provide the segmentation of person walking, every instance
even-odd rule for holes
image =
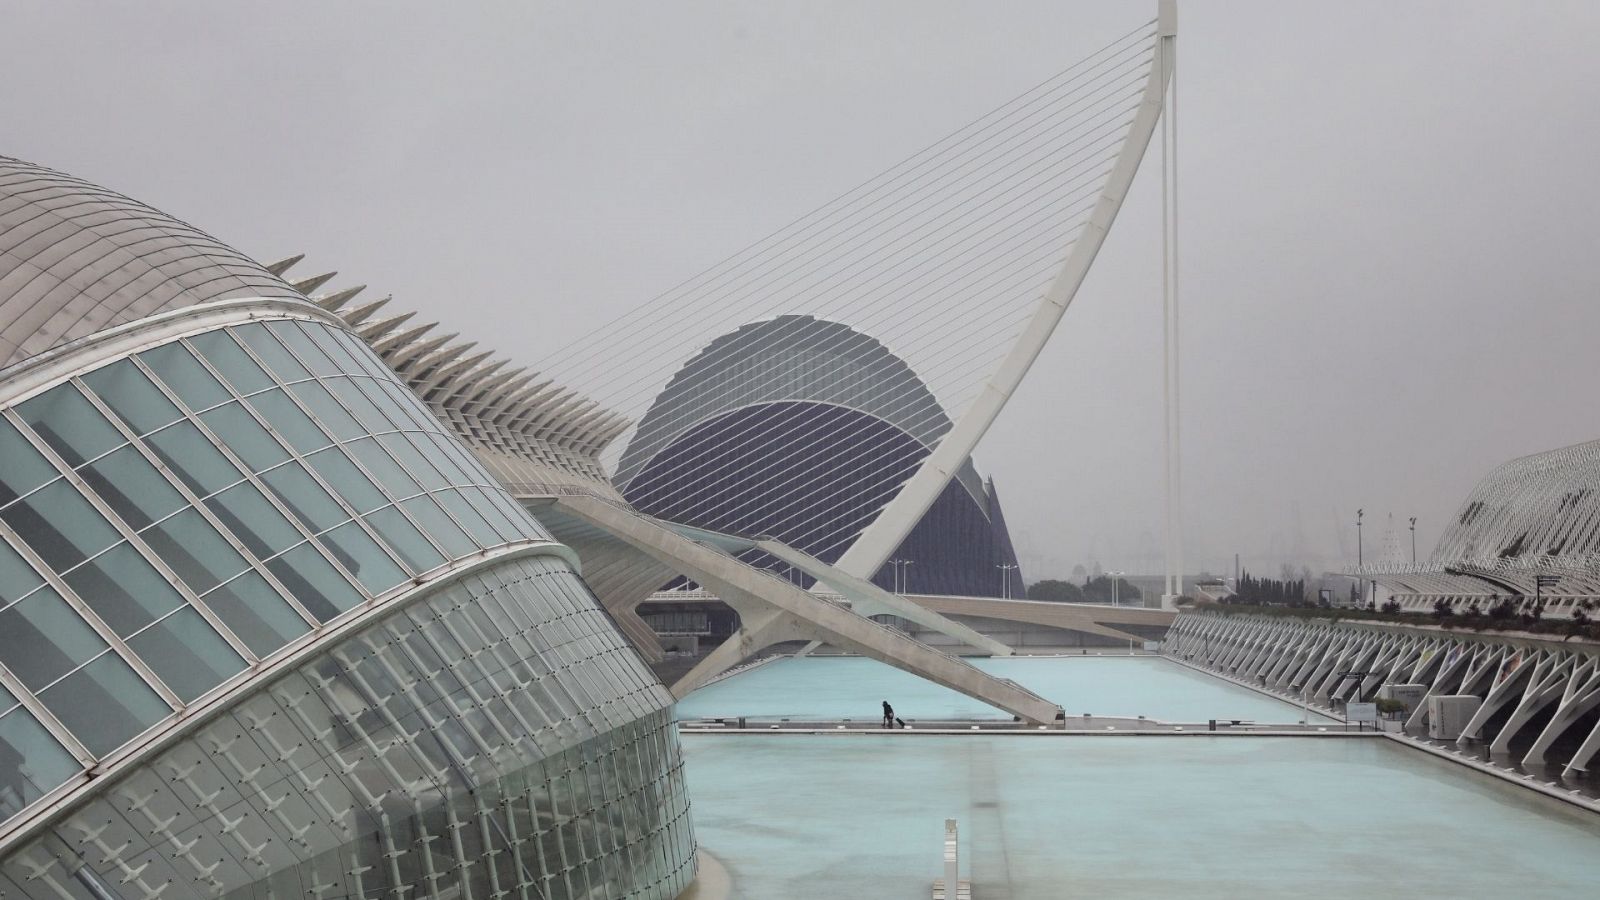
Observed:
[[[883,716],[882,727],[892,729],[894,725],[895,718],[893,708],[886,699],[882,702]]]

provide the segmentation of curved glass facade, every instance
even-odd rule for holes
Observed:
[[[622,641],[577,576],[559,557],[527,556],[488,564],[320,653],[110,785],[94,801],[56,824],[0,866],[0,897],[95,898],[87,884],[110,885],[125,900],[212,898],[528,897],[555,900],[675,897],[693,879],[693,845],[680,754],[669,711],[672,699]]]
[[[694,876],[694,846],[668,692],[636,656],[570,564],[570,557],[346,324],[306,298],[323,277],[292,284],[205,235],[144,205],[61,174],[0,156],[0,898],[171,900],[175,898],[674,898]]]
[[[0,424],[0,678],[33,694],[78,744],[78,760],[99,759],[312,630],[454,558],[544,534],[353,335],[320,323],[284,319],[233,326],[173,341],[86,372],[6,409]],[[0,716],[0,784],[13,784],[0,806],[8,814],[83,767],[18,703]]]

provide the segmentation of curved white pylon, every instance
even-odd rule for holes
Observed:
[[[953,477],[1004,406],[1046,344],[1088,272],[1124,200],[1164,110],[1167,89],[1172,76],[1176,34],[1176,0],[1158,0],[1157,49],[1140,103],[1121,151],[1087,223],[1074,242],[1068,258],[1018,340],[955,425],[902,488],[836,563],[836,567],[857,577],[869,578],[880,568]]]

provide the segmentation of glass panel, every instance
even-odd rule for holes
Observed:
[[[489,485],[494,485],[499,483],[489,475],[484,466],[474,453],[470,450],[460,441],[447,438],[443,441],[447,454],[451,456],[466,475],[468,484]]]
[[[244,559],[195,509],[188,509],[147,530],[142,535],[161,559],[197,593],[203,593],[248,568]]]
[[[120,636],[125,636],[185,603],[183,597],[132,545],[124,542],[69,573],[65,579],[75,593]]]
[[[449,486],[449,482],[415,445],[415,441],[425,440],[425,435],[413,433],[409,434],[392,433],[378,437],[379,441],[408,471],[427,490],[435,490]]]
[[[249,402],[277,433],[287,440],[290,445],[303,455],[329,445],[331,441],[283,390],[276,388],[250,397]]]
[[[167,617],[129,640],[130,649],[146,662],[167,687],[183,701],[189,702],[244,668],[246,662],[194,608],[188,607]]]
[[[184,420],[150,436],[147,441],[165,465],[174,472],[199,496],[204,497],[240,481],[244,476],[195,425]]]
[[[480,513],[474,508],[471,500],[459,491],[451,490],[431,495],[444,507],[465,527],[481,547],[492,547],[501,544],[503,540],[498,533]]]
[[[460,443],[454,439],[440,434],[427,434],[414,439],[421,445],[422,451],[446,477],[451,485],[467,485],[476,483],[476,479],[466,470],[458,462],[455,448],[448,445]]]
[[[319,382],[308,381],[291,386],[290,390],[306,407],[321,426],[340,440],[348,440],[365,435],[367,431],[347,412]]]
[[[229,329],[247,345],[275,373],[280,384],[302,380],[309,377],[309,372],[260,324],[249,324]]]
[[[291,462],[265,473],[261,477],[268,487],[298,520],[313,532],[320,532],[349,519],[349,515],[306,471],[299,463]]]
[[[80,770],[81,766],[50,734],[31,713],[25,710],[15,710],[0,718],[0,820],[5,820],[49,790],[63,783]]]
[[[337,366],[306,336],[297,323],[288,321],[278,321],[267,324],[268,329],[297,355],[301,362],[315,374],[325,377],[343,374],[343,370]]]
[[[431,433],[439,433],[442,429],[442,424],[422,403],[419,399],[405,387],[393,380],[374,380],[373,384],[377,385],[387,394],[394,405],[405,413],[409,420],[418,427]]]
[[[217,437],[219,441],[236,455],[254,472],[260,472],[288,459],[289,455],[271,434],[252,417],[241,404],[235,402],[203,414],[201,418]]]
[[[380,411],[365,394],[356,387],[353,378],[327,378],[323,383],[364,426],[368,433],[381,433],[395,430],[398,426]]]
[[[356,378],[351,381],[372,403],[384,413],[387,419],[393,423],[395,428],[406,429],[416,427],[416,424],[403,408],[395,402],[391,396],[382,389],[379,381],[368,378]]]
[[[444,547],[453,559],[473,553],[477,548],[475,542],[447,516],[437,503],[431,497],[423,496],[404,501],[401,505],[423,528],[434,540]]]
[[[42,576],[6,541],[0,539],[0,604],[7,604],[21,598],[44,582]]]
[[[184,497],[170,482],[133,447],[126,447],[101,458],[80,471],[83,478],[116,514],[135,529],[140,529],[186,505]]]
[[[334,334],[344,346],[346,351],[366,373],[381,380],[393,379],[396,375],[376,355],[364,341],[349,332],[338,331]]]
[[[258,488],[246,481],[225,491],[204,502],[222,523],[252,552],[262,559],[273,556],[303,539],[300,533],[270,502]]]
[[[341,497],[359,513],[364,513],[385,505],[390,502],[340,448],[331,448],[312,455],[306,459],[326,483],[335,487]]]
[[[107,653],[41,694],[39,699],[95,756],[104,756],[170,714],[173,710],[116,654]]]
[[[181,343],[174,342],[142,353],[137,357],[155,373],[158,378],[192,410],[200,411],[230,400],[230,395],[220,382],[205,369]]]
[[[519,528],[508,519],[505,513],[494,501],[492,495],[482,488],[466,488],[461,491],[475,507],[493,526],[505,541],[512,541],[520,539],[524,536]]]
[[[70,465],[76,466],[126,442],[119,431],[70,383],[64,383],[19,405],[16,410],[35,432]]]
[[[407,576],[379,546],[353,521],[333,530],[319,539],[323,546],[374,595],[406,580]]]
[[[71,485],[60,480],[34,493],[9,507],[0,515],[55,571],[63,571],[114,543],[120,536],[91,504]]]
[[[391,506],[370,515],[364,518],[372,527],[397,553],[413,572],[424,572],[444,562],[444,558],[410,522],[395,507]]]
[[[31,689],[37,690],[104,650],[107,645],[74,610],[52,588],[44,587],[0,613],[0,660]]]
[[[349,443],[347,447],[355,457],[376,479],[390,497],[396,499],[406,498],[422,492],[418,484],[380,447],[375,438],[367,437]]]
[[[232,386],[236,393],[244,396],[274,385],[274,381],[249,355],[244,352],[225,330],[218,330],[188,338],[189,342]]]
[[[326,622],[342,612],[360,604],[364,599],[349,581],[322,556],[309,542],[268,563],[268,568],[298,602],[320,621]]]
[[[308,323],[302,325],[303,330],[313,341],[330,358],[340,371],[351,374],[364,373],[364,368],[350,355],[347,349],[338,339],[341,332],[325,325]]]
[[[264,657],[310,630],[310,625],[272,587],[261,575],[252,570],[208,593],[202,600],[258,657]]]
[[[54,466],[44,459],[10,422],[0,420],[0,506],[11,501],[55,477],[58,473]]]
[[[482,489],[486,494],[516,527],[518,538],[549,537],[548,533],[527,512],[525,508],[497,485]]]
[[[177,420],[182,414],[174,403],[156,387],[154,383],[129,360],[123,360],[85,375],[83,379],[90,389],[104,402],[137,434],[146,434]]]

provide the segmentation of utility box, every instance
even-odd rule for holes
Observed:
[[[1380,687],[1377,695],[1379,699],[1397,701],[1404,704],[1405,713],[1410,714],[1419,706],[1429,687],[1421,684],[1387,684]]]
[[[1438,740],[1455,740],[1459,738],[1469,722],[1478,710],[1482,702],[1478,697],[1471,695],[1445,695],[1427,697],[1429,728],[1429,737]]]

